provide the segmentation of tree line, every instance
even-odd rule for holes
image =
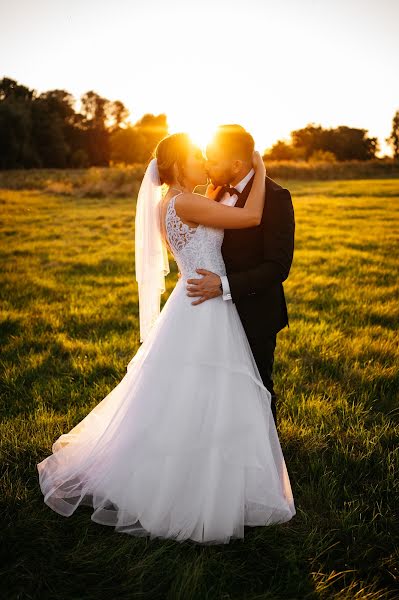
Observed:
[[[0,82],[0,169],[29,168],[82,168],[90,166],[109,166],[111,161],[130,164],[147,162],[158,141],[168,134],[167,118],[165,114],[156,115],[146,114],[135,125],[128,122],[129,112],[120,100],[112,101],[102,97],[94,91],[89,91],[80,97],[81,111],[75,111],[75,99],[68,91],[56,89],[39,94],[35,91],[8,78],[3,78]]]
[[[83,168],[91,166],[109,166],[116,163],[127,164],[146,163],[158,141],[168,134],[167,115],[146,114],[134,124],[129,122],[129,111],[120,100],[109,100],[90,90],[80,97],[80,111],[75,110],[76,100],[68,91],[56,89],[40,93],[6,77],[0,80],[0,169],[31,168]],[[328,129],[310,123],[304,128],[291,132],[291,141],[278,141],[264,154],[265,158],[275,160],[337,161],[373,159],[378,151],[378,139],[367,136],[367,130],[343,126]],[[393,119],[391,136],[387,140],[392,146],[395,158],[399,159],[399,109]]]
[[[265,159],[283,161],[292,161],[303,160],[313,162],[323,161],[328,162],[355,160],[365,161],[374,159],[379,149],[379,144],[376,137],[369,137],[366,129],[353,128],[346,126],[341,126],[334,128],[324,128],[320,125],[310,124],[303,128],[292,131],[288,142],[281,140],[277,141],[264,155]],[[385,140],[392,146],[394,159],[399,159],[399,109],[393,118],[391,135]]]

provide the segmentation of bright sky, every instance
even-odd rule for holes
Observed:
[[[171,132],[185,130],[203,143],[214,126],[223,123],[240,123],[254,135],[258,149],[262,151],[279,139],[288,139],[291,130],[303,127],[312,122],[326,127],[344,125],[368,129],[370,135],[379,137],[383,152],[389,151],[383,140],[390,134],[393,115],[399,107],[399,0],[62,0],[0,0],[0,78],[6,76],[40,92],[58,88],[67,90],[78,99],[86,91],[93,90],[110,100],[121,100],[130,111],[132,123],[147,112],[167,114]]]

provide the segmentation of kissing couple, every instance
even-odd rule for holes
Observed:
[[[293,257],[295,222],[290,192],[268,177],[261,155],[254,151],[254,138],[240,125],[220,125],[203,154],[186,133],[171,134],[159,142],[144,175],[138,195],[135,222],[135,264],[139,295],[140,347],[128,364],[124,378],[72,429],[53,442],[52,453],[37,464],[39,483],[46,505],[63,516],[71,516],[79,505],[92,506],[91,520],[127,534],[203,544],[224,544],[235,538],[244,538],[244,526],[265,526],[289,521],[296,513],[289,477],[277,432],[276,403],[272,375],[277,333],[289,323],[283,285],[289,273]],[[160,302],[169,268],[169,252],[176,261],[181,275],[161,311]],[[205,195],[193,191],[199,186],[207,186]]]

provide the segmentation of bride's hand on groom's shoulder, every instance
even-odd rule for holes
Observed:
[[[262,157],[259,151],[254,151],[253,156],[253,166],[256,171],[261,170],[263,170],[266,175],[266,168]]]
[[[215,187],[211,182],[207,187],[207,189],[205,195],[206,197],[210,199],[215,200],[222,186],[217,186]]]

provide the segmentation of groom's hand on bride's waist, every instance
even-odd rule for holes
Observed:
[[[193,297],[198,297],[199,299],[191,303],[193,305],[197,305],[212,298],[222,295],[221,282],[220,276],[204,269],[197,269],[195,271],[203,276],[199,279],[187,279],[187,295]]]

